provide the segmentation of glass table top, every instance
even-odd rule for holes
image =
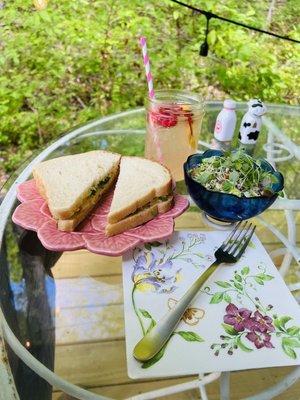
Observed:
[[[0,273],[1,307],[8,324],[23,346],[38,360],[63,379],[97,393],[114,398],[124,398],[172,384],[184,382],[191,378],[185,377],[155,381],[136,382],[128,378],[126,369],[121,265],[121,257],[107,257],[80,250],[72,252],[56,253],[45,249],[39,241],[35,232],[27,231],[13,224],[10,217],[18,203],[15,196],[16,183],[29,179],[33,164],[44,159],[98,149],[105,149],[127,155],[144,156],[145,114],[143,108],[97,120],[66,133],[44,150],[39,151],[16,171],[2,188],[4,198],[0,210],[1,221],[0,225],[1,263]],[[275,164],[285,178],[285,192],[289,199],[300,199],[300,146],[300,108],[276,105],[269,105],[256,151],[257,156],[267,157],[265,144],[270,138],[270,131],[274,141],[280,145],[270,154],[280,161]],[[51,386],[28,368],[10,350],[9,355],[10,363],[21,399],[59,399],[62,393]],[[272,223],[286,236],[288,232],[285,211],[270,209],[263,214],[265,225],[260,219],[254,218],[258,226],[257,234],[278,267],[284,262],[288,262],[284,245],[267,225]],[[233,385],[232,398],[239,398],[255,394],[274,383],[269,372],[261,371],[255,387],[250,383],[256,372],[237,372],[232,379]],[[198,150],[203,151],[211,141],[216,117],[221,107],[221,102],[207,103]],[[176,220],[176,229],[193,230],[213,229],[207,225],[199,209],[193,206]],[[290,283],[298,278],[296,265],[294,260],[286,278]],[[238,126],[246,108],[246,104],[240,103],[238,107]],[[300,224],[299,212],[292,215],[294,224]],[[277,373],[277,380],[291,370],[286,368]],[[185,183],[179,183],[180,193],[186,193]],[[189,399],[199,398],[197,392],[191,390]],[[249,383],[246,390],[243,384],[249,374]],[[212,398],[216,392],[216,388],[211,388]],[[300,240],[298,231],[294,240]]]

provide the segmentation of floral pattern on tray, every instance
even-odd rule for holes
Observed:
[[[156,324],[155,320],[152,316],[149,311],[138,307],[135,300],[135,291],[147,292],[150,291],[160,294],[169,294],[175,291],[181,278],[181,268],[175,266],[173,261],[176,259],[189,263],[193,263],[193,260],[188,256],[195,246],[205,240],[205,235],[196,235],[190,234],[187,241],[182,241],[181,246],[177,252],[167,240],[166,245],[166,250],[169,250],[169,254],[162,249],[159,256],[155,255],[151,248],[160,248],[162,243],[156,242],[146,244],[144,253],[140,249],[136,249],[133,253],[133,258],[134,262],[132,274],[132,280],[133,284],[131,296],[132,300],[132,306],[140,325],[143,335],[150,331]],[[195,308],[188,308],[183,316],[183,321],[189,325],[196,325],[205,314],[204,310]],[[173,332],[171,337],[177,335],[186,341],[191,342],[201,342],[205,340],[195,332],[184,330],[177,330]],[[160,360],[163,356],[169,341],[168,341],[158,353],[151,359],[142,364],[142,368],[149,368]],[[176,305],[177,300],[170,297],[168,300],[168,308],[171,309]],[[203,255],[195,253],[201,259]],[[197,267],[196,263],[192,264]]]
[[[298,359],[297,350],[300,346],[300,325],[295,326],[292,323],[293,318],[287,315],[277,315],[273,310],[273,304],[264,305],[258,296],[252,293],[257,292],[258,285],[263,286],[269,284],[275,277],[266,273],[266,266],[261,264],[257,266],[257,274],[251,274],[248,266],[234,272],[232,278],[226,281],[218,281],[214,282],[221,290],[214,293],[210,293],[210,288],[206,287],[204,292],[212,296],[210,303],[215,304],[223,302],[230,303],[225,307],[222,325],[224,332],[220,337],[221,342],[212,344],[211,348],[214,352],[214,356],[219,356],[220,352],[226,351],[228,355],[233,355],[235,351],[239,351],[250,352],[264,348],[275,349],[272,339],[276,337],[281,343],[281,347],[284,353],[289,357],[293,359]],[[252,307],[247,308],[243,307],[243,299],[250,300]],[[232,302],[232,295],[235,295],[237,305]]]
[[[39,238],[44,247],[53,251],[70,251],[85,248],[92,252],[105,255],[114,256],[122,255],[139,244],[151,241],[160,240],[164,240],[172,235],[174,230],[174,218],[182,214],[188,207],[189,203],[186,197],[176,194],[174,198],[175,202],[173,208],[166,213],[160,215],[143,225],[112,237],[106,237],[104,232],[106,224],[107,215],[109,211],[112,198],[112,193],[106,196],[105,200],[97,207],[93,210],[92,214],[81,223],[76,232],[62,232],[57,229],[55,220],[53,219],[46,203],[37,190],[34,180],[29,180],[19,185],[17,191],[17,197],[21,203],[15,210],[12,217],[14,222],[26,229],[36,231]]]
[[[277,270],[255,234],[243,257],[234,265],[222,266],[212,275],[183,316],[182,320],[164,347],[151,360],[141,363],[133,359],[132,352],[135,345],[163,316],[169,310],[173,308],[191,284],[214,260],[213,253],[226,237],[229,232],[176,232],[168,241],[149,243],[137,247],[123,257],[123,273],[125,328],[128,373],[131,378],[147,378],[185,375],[219,371],[226,371],[300,364],[300,310]]]

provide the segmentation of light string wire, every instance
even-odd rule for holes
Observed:
[[[265,34],[284,40],[296,43],[300,43],[300,41],[289,37],[280,35],[273,32],[268,31],[249,25],[223,17],[208,11],[204,10],[198,8],[182,2],[178,0],[169,0],[172,2],[196,12],[206,16],[207,19],[215,18],[235,25],[243,27],[247,29]]]

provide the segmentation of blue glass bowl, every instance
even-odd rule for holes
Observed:
[[[278,192],[282,190],[284,185],[284,179],[281,173],[277,172],[265,159],[260,159],[262,168],[266,171],[268,171],[278,178],[278,182],[272,185],[272,190],[275,194],[270,197],[239,197],[235,195],[208,190],[200,183],[196,181],[190,176],[189,171],[200,164],[204,158],[209,158],[213,156],[222,156],[224,153],[218,150],[208,150],[201,154],[190,155],[184,165],[185,182],[189,193],[191,197],[200,209],[202,209],[206,214],[215,219],[225,222],[235,222],[248,219],[261,213],[271,206],[278,196]]]

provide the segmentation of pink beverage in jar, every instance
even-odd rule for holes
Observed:
[[[148,99],[146,107],[147,119],[147,130],[145,148],[145,156],[150,159],[161,162],[169,169],[173,177],[177,181],[184,179],[183,169],[183,165],[188,156],[196,152],[198,145],[198,140],[204,113],[204,104],[200,96],[196,94],[184,91],[168,90],[156,91],[154,99]]]

